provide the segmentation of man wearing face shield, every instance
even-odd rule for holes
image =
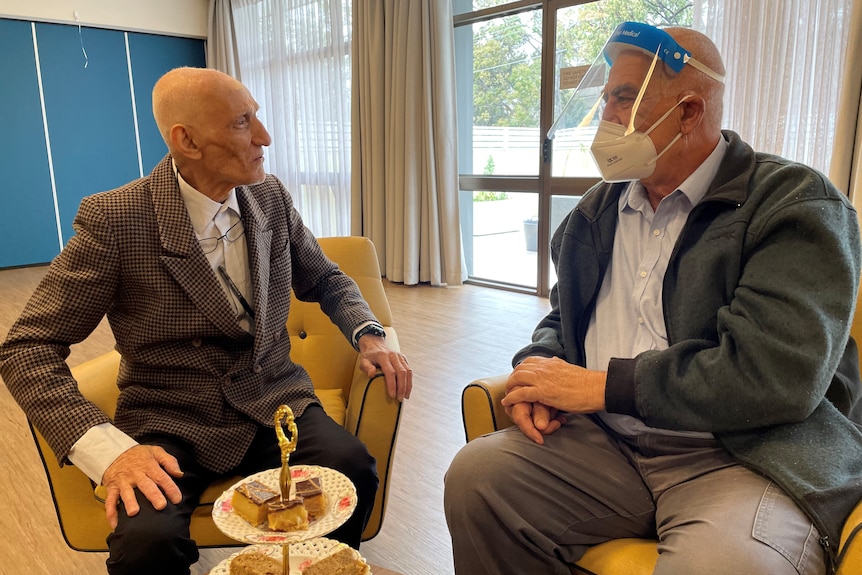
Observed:
[[[659,539],[656,574],[824,574],[836,568],[840,527],[862,495],[860,384],[856,346],[849,334],[862,263],[857,214],[847,199],[821,174],[805,166],[753,150],[733,132],[721,129],[724,66],[713,42],[694,30],[622,23],[603,49],[602,60],[585,76],[578,93],[590,111],[581,124],[598,126],[591,152],[605,180],[590,190],[557,229],[550,245],[559,280],[551,294],[552,309],[534,330],[531,343],[516,354],[503,403],[516,426],[469,442],[455,457],[446,476],[445,509],[452,538],[456,573],[567,573],[589,546],[625,536]]]

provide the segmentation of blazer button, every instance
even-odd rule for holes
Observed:
[[[259,364],[255,364],[253,368],[254,373],[258,374],[261,373],[262,369],[261,365]]]
[[[304,331],[300,331],[299,334],[300,339],[306,339],[308,334],[307,333],[307,332],[303,330]]]
[[[202,340],[199,338],[195,338],[191,342],[194,347],[201,347],[202,343]]]

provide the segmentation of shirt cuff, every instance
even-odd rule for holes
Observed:
[[[100,484],[105,471],[119,455],[138,444],[135,440],[109,423],[102,423],[91,428],[75,442],[68,454],[68,459],[95,483]]]

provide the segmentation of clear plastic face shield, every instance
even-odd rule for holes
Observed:
[[[664,121],[684,99],[664,110],[655,109],[664,101],[664,83],[680,72],[688,64],[714,80],[723,83],[724,78],[697,61],[666,32],[642,23],[626,22],[618,26],[591,67],[586,73],[566,106],[575,113],[584,114],[577,127],[584,128],[595,127],[596,133],[591,149],[593,158],[604,180],[610,183],[647,178],[654,172],[656,162],[682,135],[677,135],[661,152],[657,152],[648,134]]]

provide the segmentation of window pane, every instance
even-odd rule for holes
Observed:
[[[472,244],[472,270],[468,270],[472,278],[536,288],[537,258],[538,195],[534,193],[508,192],[473,192],[472,211],[472,235],[469,239]]]
[[[539,114],[540,106],[542,33],[541,11],[537,10],[457,27],[455,31],[457,100],[459,140],[459,171],[463,174],[538,175],[540,166]]]

